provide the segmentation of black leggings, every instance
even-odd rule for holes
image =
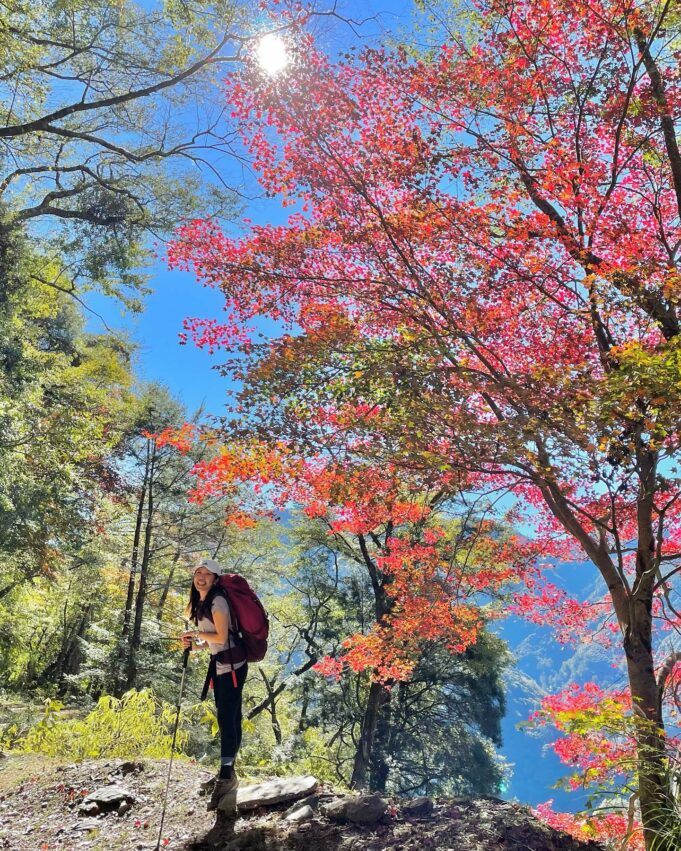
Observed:
[[[213,677],[214,695],[217,711],[217,717],[221,739],[221,766],[231,766],[235,759],[241,743],[242,733],[242,693],[247,674],[248,668],[247,663],[234,671],[236,679],[236,688],[233,681],[232,671]]]

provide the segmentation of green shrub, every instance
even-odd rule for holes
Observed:
[[[103,696],[85,718],[68,717],[61,702],[47,699],[41,719],[22,737],[3,743],[16,751],[39,753],[54,757],[63,757],[73,761],[103,758],[128,758],[139,757],[162,758],[169,757],[176,714],[176,708],[157,699],[151,690],[131,690],[120,699],[109,696]],[[189,736],[182,728],[181,717],[176,740],[176,753],[183,753]]]

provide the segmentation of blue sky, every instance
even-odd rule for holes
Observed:
[[[516,659],[516,664],[507,677],[507,712],[503,723],[504,745],[501,753],[516,765],[507,795],[526,803],[535,804],[553,798],[555,810],[573,812],[585,808],[587,797],[586,792],[555,790],[550,787],[570,772],[553,753],[548,744],[556,737],[552,730],[537,731],[532,734],[518,728],[538,706],[541,697],[560,691],[570,683],[594,680],[604,687],[626,685],[623,670],[612,667],[612,658],[596,642],[576,647],[559,645],[548,628],[537,627],[515,616],[497,622],[495,632],[507,641]],[[605,591],[603,581],[595,567],[588,562],[561,564],[551,572],[550,580],[578,599],[600,599]]]
[[[224,409],[226,381],[213,367],[219,363],[219,354],[212,357],[190,345],[180,347],[178,338],[185,317],[219,317],[223,302],[217,292],[198,286],[191,274],[169,271],[162,262],[155,262],[150,270],[149,285],[154,292],[146,299],[144,312],[138,316],[122,314],[118,305],[93,294],[88,301],[89,306],[103,317],[109,327],[125,330],[139,345],[136,366],[140,379],[164,382],[191,412],[201,404],[211,413],[220,414]],[[321,18],[314,26],[318,45],[330,55],[342,52],[354,44],[372,44],[384,41],[403,28],[408,31],[414,5],[410,0],[337,0],[337,14],[348,19],[349,23],[333,18]],[[247,187],[247,194],[254,196],[244,207],[242,216],[259,223],[284,222],[285,212],[277,200],[258,197],[258,186],[254,182]],[[235,164],[232,179],[237,182],[249,176]],[[103,329],[96,316],[91,315],[89,326],[94,331]],[[326,4],[320,0],[318,8],[332,7],[331,0]],[[224,169],[230,165],[223,161],[220,166]]]
[[[224,413],[225,395],[230,383],[213,368],[221,362],[219,355],[211,356],[190,344],[183,346],[178,343],[185,317],[219,317],[222,305],[219,293],[199,286],[190,274],[168,271],[162,263],[157,262],[151,267],[149,284],[154,292],[146,300],[144,312],[139,316],[123,315],[118,306],[102,297],[91,296],[89,306],[103,317],[108,326],[124,330],[139,346],[136,367],[140,379],[163,383],[192,412],[201,405],[210,414]],[[505,722],[503,755],[516,766],[511,784],[504,794],[534,805],[553,796],[557,809],[576,810],[584,805],[585,797],[549,789],[566,770],[546,747],[548,736],[531,737],[514,726],[528,717],[541,695],[558,690],[570,680],[584,678],[592,672],[611,678],[617,675],[592,653],[558,648],[546,631],[533,628],[515,618],[501,624],[500,633],[517,653],[518,665],[509,680],[508,713]],[[382,0],[349,1],[338,3],[338,10],[355,19],[371,18],[360,29],[360,37],[343,23],[327,20],[319,28],[318,37],[321,47],[331,53],[343,50],[353,43],[370,43],[388,36],[391,30],[408,26],[411,2]],[[280,222],[285,217],[278,201],[255,198],[246,205],[243,215],[257,222]],[[588,594],[596,579],[593,569],[571,567],[564,572],[571,589]],[[88,326],[94,331],[103,330],[101,322],[92,314]]]

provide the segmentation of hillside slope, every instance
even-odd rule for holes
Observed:
[[[271,805],[261,805],[265,787],[242,789],[244,806],[251,807],[235,819],[205,813],[205,798],[199,797],[199,784],[210,777],[208,770],[194,763],[176,760],[173,767],[161,848],[171,851],[283,851],[339,851],[350,848],[354,851],[415,851],[423,849],[465,851],[599,851],[596,843],[582,844],[537,822],[525,807],[495,799],[418,801],[410,802],[395,799],[353,798],[348,812],[348,800],[332,790],[318,786],[310,795],[311,778],[301,778],[295,795],[304,799],[292,804],[291,799]],[[0,848],[9,851],[149,851],[156,848],[167,769],[167,761],[101,761],[67,765],[35,755],[0,757]],[[275,783],[278,792],[286,796],[289,780],[278,778]],[[93,801],[97,797],[112,800]]]

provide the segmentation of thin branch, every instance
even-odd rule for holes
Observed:
[[[61,108],[32,121],[0,128],[0,138],[13,138],[37,131],[42,131],[50,129],[54,122],[75,114],[96,110],[101,110],[117,106],[131,101],[150,96],[173,86],[192,76],[206,66],[215,61],[220,51],[230,39],[243,42],[244,38],[239,38],[227,32],[213,50],[209,53],[180,73],[152,85],[100,100],[87,102],[77,102]],[[239,57],[239,50],[234,56],[220,57],[220,62],[237,61]]]

